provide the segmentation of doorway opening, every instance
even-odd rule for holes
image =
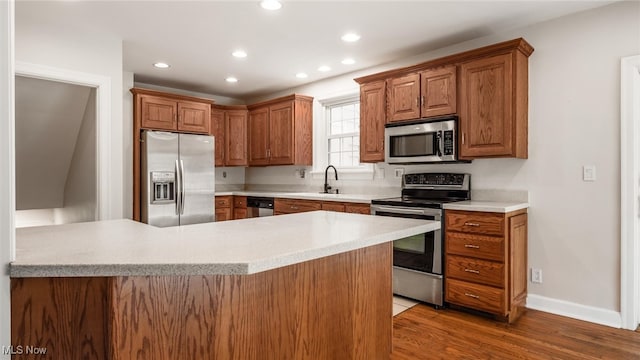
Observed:
[[[61,224],[96,220],[97,207],[96,130],[96,89],[91,87],[23,76],[15,76],[15,149],[16,179],[16,227],[22,227]]]
[[[66,223],[109,219],[112,212],[112,203],[109,184],[111,177],[111,81],[108,77],[29,63],[15,62],[16,146],[16,225],[21,226]],[[51,111],[59,115],[56,119],[25,120],[24,125],[21,119],[22,115],[36,116],[39,111]],[[39,165],[40,169],[33,169],[29,166],[22,170],[21,158],[24,154],[34,164]],[[30,211],[40,209],[26,218],[21,215],[22,210]],[[46,181],[39,181],[30,177],[42,177]],[[29,96],[39,93],[37,99]],[[38,141],[49,142],[46,146]],[[41,147],[52,150],[45,152]]]
[[[631,330],[638,328],[640,321],[640,204],[640,99],[640,55],[623,58],[621,62],[621,309],[622,327]]]

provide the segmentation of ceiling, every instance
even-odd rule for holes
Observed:
[[[320,1],[284,0],[281,10],[268,11],[261,8],[258,1],[83,1],[42,2],[18,0],[16,4],[16,23],[42,27],[63,27],[67,30],[107,33],[123,39],[123,68],[136,74],[134,81],[242,99],[260,96],[426,52],[446,46],[608,4],[614,1],[359,1]],[[343,42],[340,36],[349,31],[357,32],[362,38],[354,43]],[[230,53],[241,48],[249,54],[245,59],[234,58]],[[159,61],[170,63],[170,69],[155,69],[152,64]],[[352,65],[342,65],[341,60],[349,56],[357,62]],[[230,75],[240,80],[232,85],[224,81]],[[330,66],[332,70],[325,72],[316,71],[320,65]],[[295,78],[298,72],[308,73],[307,79]]]

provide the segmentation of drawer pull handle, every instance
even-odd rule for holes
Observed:
[[[463,270],[466,272],[477,274],[481,273],[479,272],[481,271],[466,268]]]
[[[480,296],[468,293],[463,294],[468,297],[474,298],[475,299],[479,299],[480,297]]]
[[[465,222],[464,225],[466,226],[479,227],[480,225],[479,223]]]
[[[469,244],[465,244],[464,247],[467,248],[479,249],[480,247],[481,246]]]

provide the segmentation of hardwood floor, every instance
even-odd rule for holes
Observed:
[[[527,310],[520,319],[511,325],[461,311],[449,309],[436,310],[432,307],[423,304],[419,304],[399,314],[393,321],[393,349],[391,360],[418,359],[617,359],[640,359],[640,332],[612,328],[534,310]]]

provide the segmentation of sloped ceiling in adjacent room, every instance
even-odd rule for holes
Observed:
[[[64,189],[77,138],[89,97],[91,88],[82,86],[25,77],[16,76],[15,86],[16,144],[16,210],[63,207]]]

